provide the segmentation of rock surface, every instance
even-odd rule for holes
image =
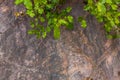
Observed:
[[[45,39],[36,39],[36,37],[32,35],[28,35],[26,31],[30,28],[28,23],[29,19],[26,17],[20,17],[16,18],[14,15],[14,12],[23,9],[22,5],[18,7],[12,4],[14,0],[3,0],[5,1],[0,4],[0,80],[120,80],[120,39],[113,40],[109,40],[105,38],[105,33],[102,27],[101,28],[102,24],[97,23],[96,19],[92,16],[88,14],[87,20],[88,26],[86,29],[82,29],[78,23],[77,24],[77,20],[74,24],[76,28],[72,31],[62,29],[61,38],[58,40],[54,40],[50,35]],[[86,14],[83,10],[83,5],[81,1],[73,0],[75,1],[70,4],[65,4],[73,7],[73,9],[71,13],[74,17],[76,20],[80,14],[82,17],[82,15]]]

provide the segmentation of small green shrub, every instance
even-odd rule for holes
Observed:
[[[32,18],[31,25],[32,29],[28,31],[30,32],[27,33],[31,34],[35,34],[38,38],[43,37],[41,38],[45,38],[49,32],[53,31],[54,35],[54,38],[57,39],[60,37],[60,27],[62,26],[66,26],[66,28],[71,29],[73,29],[73,23],[74,21],[72,16],[70,15],[68,15],[72,8],[70,7],[64,8],[66,9],[61,9],[61,7],[64,3],[64,1],[60,0],[62,1],[58,0],[15,0],[15,4],[17,5],[21,4],[25,4],[23,5],[25,6],[27,10],[26,9],[26,14],[30,16]]]
[[[31,23],[31,25],[32,29],[27,33],[31,34],[35,34],[39,39],[40,37],[44,38],[48,35],[47,34],[53,31],[54,38],[57,39],[60,37],[60,27],[63,26],[64,26],[69,29],[73,29],[73,24],[74,20],[73,16],[69,15],[69,14],[72,9],[71,7],[67,7],[63,9],[60,7],[68,1],[64,0],[15,0],[15,4],[17,5],[21,4],[25,4],[24,5],[26,9],[26,14],[30,16],[32,18]],[[120,0],[86,0],[86,5],[84,6],[84,10],[88,11],[88,12],[96,17],[98,21],[104,23],[104,27],[108,38],[119,38],[120,36],[120,10],[119,6],[120,4]],[[79,17],[78,19],[79,23],[80,21],[81,27],[86,28],[87,24],[85,19],[83,17]]]
[[[107,34],[108,38],[119,38],[120,36],[120,31],[117,30],[120,30],[120,10],[119,6],[120,4],[120,0],[87,0],[87,4],[84,8],[85,10],[90,12],[90,13],[96,17],[99,22],[103,22],[104,23],[104,27]]]

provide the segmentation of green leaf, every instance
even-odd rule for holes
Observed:
[[[103,17],[99,17],[96,19],[100,22],[103,22],[104,17],[103,19]]]
[[[37,39],[41,38],[41,34],[38,30],[35,35],[36,35]]]
[[[22,3],[23,3],[24,0],[15,0],[15,4],[18,5]]]
[[[86,20],[84,19],[82,18],[84,17],[79,16],[78,21],[81,25],[82,28],[86,28],[87,26]]]
[[[107,12],[105,16],[106,16],[108,20],[113,20],[112,15],[110,12]]]
[[[120,23],[119,19],[115,17],[114,19],[116,24],[119,24]]]
[[[48,0],[41,0],[44,5],[47,5]],[[38,0],[38,1],[39,1],[40,0]]]
[[[51,3],[55,3],[54,4],[59,2],[59,0],[50,0],[53,2]]]
[[[35,25],[32,21],[30,24],[33,29],[35,26]]]
[[[73,22],[73,17],[71,16],[67,16],[67,18],[69,22]]]
[[[107,0],[100,0],[100,3],[104,4],[106,1]]]
[[[36,33],[36,30],[29,30],[28,33],[29,34],[31,35]]]
[[[120,12],[117,12],[115,16],[118,17],[120,16]]]
[[[111,26],[115,26],[115,22],[112,20],[111,19],[110,24]]]
[[[45,21],[44,17],[40,17],[40,21],[42,22],[46,22]]]
[[[106,11],[106,9],[105,5],[99,2],[97,5],[98,12],[101,12],[103,15]]]
[[[46,15],[46,17],[48,20],[51,16],[51,13],[49,11]]]
[[[90,9],[90,7],[91,6],[88,5],[84,6],[84,10],[86,10],[86,11]]]
[[[57,23],[58,19],[57,18],[53,18],[53,22],[52,20],[53,23]]]
[[[66,10],[67,14],[68,13],[73,9],[71,7],[67,7]]]
[[[32,4],[31,0],[24,0],[24,4],[27,9],[32,9]]]
[[[66,20],[62,19],[61,19],[57,22],[62,25],[67,25],[68,23]]]
[[[47,25],[46,32],[50,32],[51,30],[52,29],[48,26]]]
[[[107,38],[109,39],[113,39],[113,36],[109,34],[107,34]]]
[[[54,5],[52,4],[47,4],[46,7],[48,9],[53,9]]]
[[[112,2],[112,0],[106,0],[106,3],[111,4]]]
[[[114,4],[111,5],[111,6],[113,10],[117,10],[118,6]]]
[[[40,5],[37,1],[34,6],[34,10],[38,11],[37,10],[39,9],[39,5]],[[35,2],[35,1],[34,0],[34,2]]]
[[[105,24],[105,30],[108,32],[112,31],[111,30],[111,28],[110,24]]]
[[[88,4],[91,5],[93,4],[93,0],[88,0]]]
[[[27,14],[31,17],[34,17],[35,15],[33,11],[34,10],[27,10],[26,13]]]
[[[39,14],[43,14],[44,10],[45,9],[39,8],[38,11]]]
[[[48,19],[48,25],[51,25],[53,23],[53,19]]]
[[[87,24],[85,20],[82,20],[81,22],[81,26],[82,28],[86,28],[87,26]]]
[[[59,39],[60,37],[60,28],[57,26],[55,26],[54,29],[54,37],[55,39]]]
[[[115,0],[116,5],[117,4],[120,4],[120,0]]]
[[[46,31],[44,31],[42,35],[42,36],[44,39],[47,35]]]

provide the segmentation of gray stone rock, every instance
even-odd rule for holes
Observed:
[[[76,20],[74,24],[75,26],[74,30],[70,31],[68,30],[62,29],[61,38],[58,40],[54,40],[50,35],[45,39],[38,39],[33,35],[28,35],[27,32],[30,28],[30,26],[28,22],[29,18],[25,17],[16,19],[14,15],[14,12],[24,8],[22,6],[18,7],[12,4],[14,0],[5,0],[5,1],[1,3],[0,8],[0,80],[120,80],[120,68],[119,70],[120,64],[120,40],[118,39],[114,40],[110,40],[106,39],[105,34],[103,27],[100,26],[103,24],[98,23],[94,17],[90,15],[87,16],[87,20],[88,26],[86,29],[82,29]],[[70,0],[67,2],[69,3],[64,6],[68,5],[73,7],[73,9],[71,13],[77,21],[78,16],[86,14],[87,13],[83,11],[83,5],[82,1],[74,0],[71,4]]]

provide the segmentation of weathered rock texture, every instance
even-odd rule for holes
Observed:
[[[113,40],[109,40],[105,38],[105,34],[104,30],[101,26],[103,25],[98,23],[97,23],[96,19],[93,16],[89,15],[87,17],[88,26],[86,29],[82,29],[79,24],[75,21],[75,29],[72,31],[67,30],[63,29],[62,30],[61,38],[59,40],[55,40],[51,37],[49,36],[45,39],[36,39],[36,37],[27,34],[27,30],[30,28],[28,23],[29,19],[26,17],[22,17],[15,18],[14,13],[16,11],[23,9],[22,6],[17,7],[13,5],[13,0],[3,0],[3,1],[0,5],[0,80],[120,80],[120,41],[119,39]],[[78,3],[78,0],[74,0],[70,5],[69,1],[67,5],[69,5],[73,7],[73,9],[71,13],[73,15],[76,20],[80,14],[81,15],[87,14],[83,11],[83,5],[84,5],[81,0]]]

